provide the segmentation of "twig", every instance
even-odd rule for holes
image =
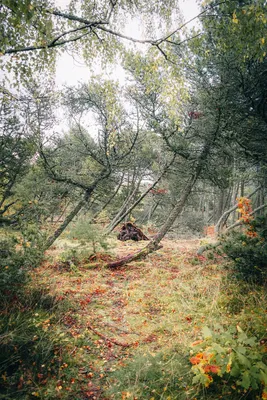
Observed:
[[[131,335],[135,335],[140,336],[140,333],[133,332],[125,330],[114,325],[109,323],[105,323],[102,325],[107,326],[108,326],[121,332],[125,334]]]
[[[87,328],[89,329],[93,332],[98,336],[102,338],[106,341],[114,344],[118,346],[125,347],[129,347],[133,345],[134,344],[123,343],[119,342],[115,339],[113,338],[109,338],[104,335],[96,330],[91,325],[87,324]]]

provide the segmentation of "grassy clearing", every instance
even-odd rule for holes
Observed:
[[[250,397],[249,391],[245,392],[239,388],[228,388],[227,381],[219,394],[211,388],[205,389],[199,385],[192,386],[192,376],[190,359],[190,343],[202,338],[202,329],[205,325],[214,330],[219,325],[225,327],[238,325],[250,335],[256,335],[259,341],[266,336],[266,294],[263,288],[237,283],[225,265],[225,260],[220,256],[210,258],[194,256],[200,241],[179,241],[165,240],[163,249],[149,256],[146,260],[133,263],[120,269],[110,270],[103,268],[103,264],[110,255],[97,255],[78,263],[73,259],[72,263],[61,262],[62,242],[50,253],[47,261],[32,273],[32,279],[29,290],[40,286],[45,291],[36,303],[32,300],[27,307],[32,327],[30,344],[33,348],[26,358],[37,364],[35,368],[22,360],[23,367],[16,371],[15,379],[11,368],[1,368],[1,375],[7,398],[9,384],[18,391],[9,398],[76,399],[189,399],[255,399],[261,397]],[[112,255],[123,256],[139,248],[143,243],[117,243]],[[35,359],[40,352],[46,361],[38,364]],[[53,299],[53,308],[45,304],[44,297]],[[8,335],[15,335],[11,328]]]

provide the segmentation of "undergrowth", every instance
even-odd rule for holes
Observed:
[[[50,258],[30,274],[31,280],[24,281],[23,290],[14,293],[1,308],[0,398],[31,400],[35,398],[46,399],[104,400],[115,399],[215,400],[220,399],[249,400],[265,399],[263,386],[265,375],[267,327],[266,322],[266,292],[262,286],[237,280],[235,272],[224,268],[225,260],[221,255],[215,254],[211,257],[197,256],[193,253],[177,247],[174,241],[166,241],[163,248],[140,263],[135,263],[117,270],[107,270],[102,267],[102,257],[94,257],[95,268],[88,269],[88,259],[79,259],[74,268],[62,268],[59,261],[55,262]],[[240,365],[240,375],[227,375],[234,368],[234,358],[227,372],[230,355],[240,353],[244,366]],[[248,371],[257,375],[256,384],[246,379]],[[133,245],[122,243],[120,248],[125,252],[133,251]],[[205,353],[214,354],[207,362]],[[194,356],[198,362],[194,363]]]

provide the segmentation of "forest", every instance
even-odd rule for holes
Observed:
[[[267,400],[267,196],[267,5],[265,0],[198,0],[199,13],[187,21],[178,0],[1,0],[0,8],[0,399],[125,400]],[[88,78],[75,84],[57,85],[58,64],[66,54],[88,67]],[[128,33],[135,22],[140,30]]]

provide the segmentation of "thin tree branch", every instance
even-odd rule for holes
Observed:
[[[235,222],[235,223],[231,225],[226,229],[224,233],[230,232],[228,231],[231,230],[236,227],[241,225],[245,222],[241,219],[239,219],[239,220]],[[252,216],[259,211],[263,209],[267,206],[267,202],[266,204],[264,204],[260,206],[255,209],[250,213],[249,212],[248,216]]]

